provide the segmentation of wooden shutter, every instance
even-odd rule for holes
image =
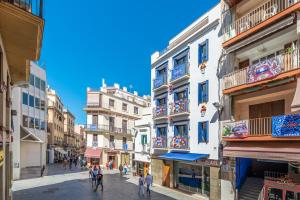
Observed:
[[[203,49],[201,43],[198,47],[198,64],[201,64],[203,60],[202,55],[202,51]]]

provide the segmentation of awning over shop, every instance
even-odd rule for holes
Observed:
[[[171,152],[173,153],[167,153],[160,156],[158,156],[158,158],[163,159],[173,160],[184,161],[191,162],[202,159],[208,158],[209,155],[208,154],[204,154],[188,153],[175,153]]]
[[[53,150],[56,150],[54,151],[61,153],[63,155],[67,155],[67,152],[62,149],[58,148],[57,148]]]
[[[291,106],[291,112],[295,112],[300,111],[300,77],[298,77],[297,80],[296,90],[295,93]]]
[[[248,142],[250,143],[245,142],[242,142],[238,143],[232,143],[224,148],[223,151],[223,156],[228,157],[240,157],[245,158],[262,159],[267,160],[288,161],[300,161],[300,143],[294,142],[272,142],[267,143],[263,142]]]
[[[90,158],[100,158],[102,152],[100,148],[95,148],[87,147],[86,151],[85,152],[85,157]]]

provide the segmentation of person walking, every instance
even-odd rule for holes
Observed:
[[[98,173],[96,177],[96,187],[94,191],[98,191],[97,190],[100,184],[101,186],[101,191],[103,191],[103,175],[101,169],[102,168],[99,168]]]
[[[122,178],[123,172],[123,167],[121,163],[119,166],[120,175]]]
[[[45,170],[45,165],[43,165],[41,169],[41,176],[42,178]]]
[[[63,161],[63,166],[66,171],[67,168],[67,163],[68,161],[66,156],[64,156]]]
[[[144,186],[145,180],[142,174],[140,174],[139,183],[139,189],[138,194],[144,196]]]
[[[99,171],[96,166],[94,166],[92,172],[91,176],[92,174],[92,187],[94,186],[94,182],[96,187],[97,183],[97,176],[99,172]]]
[[[128,166],[126,162],[124,165],[124,174],[126,175],[128,171]]]
[[[145,179],[146,184],[147,188],[147,190],[146,191],[149,196],[150,194],[150,186],[151,186],[153,182],[152,177],[148,172],[147,175]]]
[[[78,158],[76,155],[74,158],[74,164],[75,168],[77,168]]]
[[[73,160],[72,156],[70,156],[69,161],[69,168],[71,171],[72,167]]]

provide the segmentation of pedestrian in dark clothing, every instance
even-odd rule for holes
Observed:
[[[103,191],[103,175],[101,171],[102,170],[98,170],[98,174],[96,178],[96,186],[95,191],[97,191],[99,185],[101,185],[101,191]]]
[[[78,160],[77,159],[79,158],[75,157],[74,159],[74,163],[75,169],[77,166]]]
[[[123,167],[121,163],[119,166],[120,176],[124,175],[123,174]]]
[[[69,167],[70,171],[72,168],[72,164],[73,160],[71,156],[69,159]]]
[[[43,165],[41,169],[41,176],[42,178],[45,170],[45,165]]]

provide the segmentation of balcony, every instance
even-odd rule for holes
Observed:
[[[154,137],[153,140],[153,148],[158,149],[166,149],[167,147],[167,136],[161,136],[157,137]]]
[[[165,75],[158,75],[156,79],[153,80],[153,85],[154,91],[159,91],[159,90],[168,88],[167,81],[167,76]]]
[[[0,0],[0,18],[1,36],[5,47],[8,64],[10,68],[11,77],[13,82],[25,81],[29,81],[29,60],[35,61],[39,60],[42,43],[43,31],[44,27],[43,12],[43,4],[42,0]]]
[[[182,99],[178,100],[173,103],[171,103],[170,108],[170,116],[171,116],[175,117],[173,116],[189,115],[189,100],[187,99]]]
[[[107,125],[88,124],[84,126],[86,131],[97,132],[106,132],[118,134],[129,134],[131,135],[132,133],[130,129],[124,128],[119,128]]]
[[[224,94],[232,93],[239,90],[248,88],[259,85],[259,84],[269,82],[274,80],[288,78],[298,73],[296,69],[299,69],[300,65],[300,52],[298,48],[291,51],[282,53],[274,57],[258,63],[239,70],[235,71],[224,76],[223,79]],[[290,71],[292,73],[286,73]]]
[[[266,26],[270,24],[274,21],[285,16],[293,11],[297,10],[297,8],[292,9],[287,12],[282,12],[296,4],[297,4],[298,0],[270,0],[264,2],[237,19],[230,24],[225,25],[224,32],[224,41],[225,41],[223,45],[225,46],[229,45],[231,39],[239,35],[240,35],[240,39],[244,37],[249,34],[251,34],[250,29],[256,29],[252,31],[255,31],[261,29]]]
[[[180,81],[182,81],[188,79],[189,79],[189,63],[183,63],[183,64],[176,66],[172,69],[171,75],[171,79],[170,83],[174,84]]]
[[[157,119],[162,119],[167,118],[168,113],[167,112],[167,106],[166,104],[164,105],[160,105],[156,106],[153,110],[153,115],[154,119],[159,120]]]
[[[230,122],[223,122],[222,135],[224,141],[235,141],[235,140],[239,141],[243,140],[248,141],[274,141],[279,140],[277,141],[284,140],[300,140],[299,135],[300,137],[300,130],[299,132],[300,126],[299,122],[300,118],[299,115],[284,115],[280,116],[277,116],[260,118],[250,119],[240,121]]]
[[[184,135],[182,136],[178,135],[178,136],[171,137],[170,140],[170,147],[171,149],[184,150],[189,150],[189,137],[188,135]]]

